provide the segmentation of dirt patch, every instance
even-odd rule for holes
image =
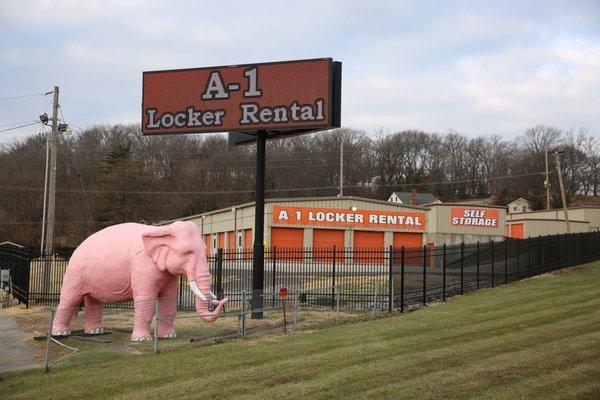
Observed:
[[[552,275],[564,275],[581,272],[584,271],[584,268],[580,266],[574,266],[576,267],[572,267],[558,270],[551,272]]]

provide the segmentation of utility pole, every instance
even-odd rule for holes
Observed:
[[[558,149],[555,153],[557,172],[558,172],[559,184],[561,195],[564,212],[564,215],[566,224],[566,228],[567,234],[571,233],[567,207],[563,181],[562,176],[560,160],[559,153]]]
[[[343,172],[343,152],[344,146],[343,137],[341,141],[340,152],[340,175],[339,188],[339,192],[338,196],[341,197],[343,196],[343,183],[344,179]]]
[[[46,242],[45,251],[46,255],[53,255],[55,223],[55,205],[56,183],[58,139],[58,118],[59,96],[59,87],[55,85],[53,95],[53,104],[52,125],[52,129],[49,140],[50,154],[50,162],[48,186],[48,222],[46,234]]]
[[[40,249],[40,255],[45,254],[44,249],[47,218],[46,219],[47,205],[48,184],[49,162],[49,155],[50,151],[49,144],[49,137],[46,137],[46,147],[45,170],[44,188],[43,207],[42,230],[41,234]]]
[[[44,271],[44,290],[49,289],[49,283],[51,264],[51,257],[54,252],[55,214],[56,175],[57,171],[58,129],[59,88],[55,85],[53,93],[52,128],[48,141],[50,154],[48,180],[48,196],[47,219],[47,226],[45,238],[45,255],[47,260]]]
[[[550,208],[550,183],[549,178],[548,157],[548,146],[546,142],[545,149],[545,178],[544,185],[546,189],[546,209],[549,210]]]

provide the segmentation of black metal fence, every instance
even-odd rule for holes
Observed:
[[[335,290],[339,290],[341,306],[355,309],[372,308],[374,301],[379,309],[404,311],[407,307],[422,304],[485,287],[492,287],[551,271],[600,259],[600,232],[568,234],[525,239],[435,247],[405,248],[269,248],[265,253],[264,288],[263,301],[277,304],[279,288],[285,287],[296,292],[307,292],[299,299],[304,303],[319,307],[333,307],[336,300]],[[0,251],[0,266],[10,268],[16,298],[27,305],[54,305],[58,303],[62,279],[73,249],[61,249],[51,257],[44,257],[32,249],[13,250],[2,247]],[[242,308],[242,297],[252,292],[252,250],[233,250],[219,249],[209,258],[214,290],[219,297],[229,296],[229,308]],[[194,309],[194,298],[184,276],[179,281],[178,310],[190,310]],[[331,287],[331,294],[313,289]]]

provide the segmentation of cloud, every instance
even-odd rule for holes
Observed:
[[[565,129],[582,125],[599,135],[600,123],[595,114],[600,107],[600,4],[592,0],[563,3],[532,1],[514,3],[413,1],[337,2],[308,1],[291,5],[274,1],[259,1],[249,8],[245,2],[208,3],[185,1],[108,1],[82,2],[62,0],[30,2],[9,0],[0,2],[0,97],[46,91],[56,84],[61,86],[61,103],[66,117],[77,126],[136,121],[141,100],[141,71],[148,70],[331,56],[344,63],[342,124],[371,132],[382,125],[392,130],[415,129],[442,131],[453,129],[472,135],[490,133],[514,136],[539,122]],[[0,103],[0,123],[27,120],[44,110],[47,98],[33,101]],[[1,142],[12,135],[0,135]]]

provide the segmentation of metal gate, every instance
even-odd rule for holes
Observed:
[[[29,305],[29,288],[30,266],[30,254],[28,249],[17,245],[9,244],[0,244],[0,269],[9,270],[12,283],[12,296],[27,306]]]

